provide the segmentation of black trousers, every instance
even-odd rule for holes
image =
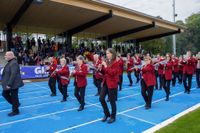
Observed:
[[[131,75],[131,72],[127,72],[127,75],[130,83],[132,86],[133,83]]]
[[[196,69],[196,76],[197,86],[200,87],[200,69]]]
[[[166,80],[164,77],[164,86],[163,87],[165,91],[167,97],[169,97],[170,91],[170,84],[171,80]]]
[[[87,87],[79,87],[75,86],[74,96],[75,96],[82,107],[84,107],[85,103],[85,88]]]
[[[158,89],[158,82],[157,78],[159,77],[158,72],[156,69],[155,72],[156,82],[155,89]]]
[[[176,79],[180,80],[179,79],[179,73],[177,72],[173,72],[172,87],[173,86],[177,85],[176,84]]]
[[[159,76],[159,82],[160,84],[159,89],[162,89],[164,86],[164,76],[165,75],[161,74]]]
[[[98,90],[98,94],[100,94],[102,86],[101,87],[102,79],[96,79],[96,86]]]
[[[57,83],[60,84],[58,88],[61,93],[63,96],[63,100],[66,100],[68,96],[67,90],[68,86],[68,84],[64,85],[61,84],[61,83]]]
[[[109,89],[108,88],[106,84],[106,82],[103,86],[102,91],[101,89],[100,97],[99,99],[103,108],[103,109],[105,116],[109,117],[110,116],[115,119],[116,117],[116,111],[117,109],[116,104],[117,88]],[[108,93],[108,97],[111,105],[112,110],[111,115],[109,110],[107,104],[105,100],[105,98]]]
[[[96,87],[97,87],[97,80],[95,76],[95,73],[93,73],[93,82]]]
[[[149,86],[148,88],[144,80],[145,79],[141,79],[141,93],[143,97],[146,104],[146,106],[151,107],[153,92],[153,90],[154,86]]]
[[[19,105],[18,91],[18,87],[17,89],[3,90],[2,95],[7,101],[9,103],[12,105],[12,111],[15,112],[19,111],[18,108],[20,104]]]
[[[135,74],[136,79],[136,83],[138,83],[140,79],[139,75],[140,77],[140,72],[139,71],[135,71],[134,76]]]
[[[52,94],[56,94],[56,78],[50,77],[49,78],[48,84],[50,88]]]
[[[185,90],[185,92],[190,92],[191,86],[192,76],[194,75],[190,74],[183,74],[183,82]],[[188,79],[188,84],[187,82]]]
[[[184,72],[180,71],[179,70],[178,75],[179,84],[182,84],[183,77],[183,73]]]
[[[118,81],[119,90],[122,90],[123,77],[123,73],[122,75],[119,75],[119,83]]]

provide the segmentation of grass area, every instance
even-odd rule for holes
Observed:
[[[156,132],[157,133],[200,133],[200,108],[190,113],[185,115],[186,116],[181,117],[174,122],[163,128]]]

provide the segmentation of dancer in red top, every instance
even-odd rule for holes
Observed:
[[[196,65],[196,61],[192,56],[190,51],[187,51],[186,56],[184,57],[182,62],[183,66],[183,81],[185,90],[186,91],[184,92],[189,94],[190,93],[191,85],[192,77],[195,71]],[[187,81],[188,79],[188,83],[187,85]]]
[[[121,55],[118,55],[117,59],[119,66],[119,84],[118,82],[119,87],[119,91],[123,90],[122,89],[123,77],[124,63],[123,59],[122,59]]]
[[[51,96],[56,96],[56,72],[57,64],[57,60],[51,57],[48,59],[50,60],[50,64],[47,68],[47,71],[49,71],[49,79],[48,84],[50,88],[51,92]]]
[[[97,87],[98,91],[96,95],[94,96],[99,96],[101,91],[102,86],[101,88],[101,86],[103,78],[102,72],[101,74],[98,70],[98,68],[101,64],[102,66],[102,60],[100,56],[96,54],[94,56],[94,64],[95,70],[94,71],[95,85]]]
[[[129,86],[132,86],[133,82],[132,79],[131,74],[133,70],[134,65],[134,61],[132,57],[131,58],[130,53],[127,54],[127,59],[126,63],[127,67],[127,75],[130,83]]]
[[[61,102],[65,102],[66,101],[68,96],[67,92],[67,88],[70,81],[69,76],[69,69],[67,65],[66,64],[66,60],[67,59],[64,58],[60,59],[60,63],[62,67],[62,68],[58,70],[57,68],[56,72],[58,79],[59,77],[59,82],[60,86],[59,89],[62,95],[63,95],[63,100],[62,98]]]
[[[135,60],[135,62],[134,63],[135,67],[134,72],[135,70],[135,76],[137,80],[136,79],[136,83],[138,83],[140,79],[140,68],[136,66],[140,66],[141,64],[141,60],[139,56],[139,54],[135,54],[135,58],[134,56]]]
[[[100,68],[103,74],[104,74],[103,83],[103,87],[100,94],[100,101],[104,111],[105,116],[104,117],[102,120],[102,122],[105,122],[109,116],[111,118],[108,121],[108,123],[113,123],[115,121],[116,117],[116,110],[117,112],[116,106],[116,102],[117,90],[119,77],[118,73],[119,67],[118,63],[116,59],[116,53],[113,48],[108,48],[106,52],[106,62],[101,63],[103,64],[102,68]],[[107,95],[107,93],[109,98],[112,110],[111,115],[107,105],[107,104],[105,100],[105,96]]]
[[[73,76],[75,76],[74,83],[75,86],[75,90],[74,94],[78,101],[79,101],[80,105],[79,109],[78,110],[78,111],[82,111],[84,109],[85,101],[85,91],[87,84],[87,80],[86,76],[87,78],[88,69],[87,65],[84,62],[84,57],[80,55],[77,58],[77,63],[75,67],[75,69],[72,73]]]
[[[169,99],[170,91],[170,83],[172,79],[172,71],[173,63],[171,59],[171,55],[169,54],[167,54],[166,57],[166,64],[164,64],[164,72],[163,70],[164,76],[164,87],[163,87],[166,93],[166,101],[170,100]]]
[[[141,85],[141,92],[143,97],[146,104],[145,105],[145,109],[150,109],[151,107],[153,92],[154,85],[156,84],[156,79],[154,70],[154,66],[152,65],[152,61],[150,57],[145,57],[145,63],[142,67],[141,72],[142,72]]]

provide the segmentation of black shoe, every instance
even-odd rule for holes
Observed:
[[[107,123],[110,124],[114,122],[115,122],[115,118],[110,118]]]
[[[101,121],[104,122],[106,121],[109,116],[104,116]]]
[[[166,97],[165,101],[169,101],[169,96],[166,96]]]
[[[53,96],[52,97],[57,95],[53,93],[49,96]]]
[[[187,94],[190,94],[190,91],[187,91]]]
[[[129,84],[129,86],[132,86],[132,84]]]
[[[99,96],[99,93],[98,93],[96,94],[95,95],[95,96]]]
[[[11,117],[19,114],[19,111],[13,111],[15,112],[11,112],[7,115]]]
[[[84,109],[83,105],[82,107],[81,105],[77,111],[82,111]]]
[[[68,93],[66,97],[69,97]]]
[[[187,93],[187,90],[185,90],[184,93]]]
[[[145,109],[147,110],[151,108],[151,106],[147,105],[145,105]]]
[[[66,102],[68,100],[64,99],[59,102]]]

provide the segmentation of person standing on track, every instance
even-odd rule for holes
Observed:
[[[5,55],[5,60],[9,61],[8,62],[4,68],[2,76],[2,86],[3,90],[2,95],[7,101],[9,103],[12,105],[12,112],[9,113],[8,116],[14,116],[19,114],[20,113],[18,108],[19,108],[20,105],[18,96],[18,92],[19,88],[23,86],[24,84],[21,78],[20,71],[20,69],[19,64],[18,64],[13,52],[11,51],[7,51]]]
[[[49,73],[49,79],[48,84],[50,88],[51,92],[51,95],[49,96],[56,96],[56,73],[57,63],[56,59],[55,59],[52,57],[50,57],[49,60],[50,60],[50,64],[47,68],[47,70]]]
[[[70,81],[69,74],[69,69],[67,65],[66,64],[66,60],[65,58],[61,58],[60,61],[61,66],[62,68],[58,70],[57,68],[56,72],[57,76],[59,79],[59,83],[57,84],[60,84],[59,89],[62,95],[63,95],[63,100],[62,98],[61,102],[65,102],[66,101],[68,96],[67,91],[68,85]]]
[[[166,56],[166,64],[164,64],[164,72],[163,70],[164,76],[164,86],[163,87],[166,93],[166,101],[170,100],[169,99],[170,91],[170,83],[172,79],[172,73],[173,61],[171,60],[171,56],[172,55],[168,54]]]
[[[154,66],[153,67],[151,57],[148,57],[148,56],[144,58],[145,64],[142,66],[141,71],[142,75],[141,82],[141,92],[143,97],[146,104],[145,105],[145,109],[150,109],[151,107],[153,92],[154,87],[156,83],[156,81]]]
[[[127,65],[127,75],[130,83],[129,86],[132,86],[133,82],[132,79],[131,74],[133,70],[134,65],[134,61],[129,52],[127,55],[126,67]]]
[[[192,56],[190,51],[187,51],[186,55],[181,63],[183,64],[183,82],[185,90],[186,91],[184,92],[189,94],[190,92],[192,81],[192,77],[195,71],[196,65],[196,61]],[[188,79],[188,84],[187,82]]]
[[[85,103],[85,91],[87,84],[87,80],[88,68],[86,64],[84,62],[84,57],[81,55],[79,55],[76,60],[77,60],[77,63],[73,72],[72,73],[73,76],[75,77],[74,82],[75,87],[74,94],[74,95],[77,99],[80,104],[80,106],[78,110],[78,111],[82,111],[84,109]]]
[[[100,68],[100,69],[104,75],[103,82],[103,87],[100,94],[100,98],[99,99],[103,108],[104,113],[105,115],[102,120],[102,122],[105,122],[109,116],[110,118],[108,121],[108,123],[113,123],[116,119],[116,113],[117,109],[116,104],[117,91],[119,76],[118,72],[119,68],[118,63],[116,59],[116,53],[114,49],[110,48],[106,50],[106,61],[102,62],[102,68]],[[107,94],[111,105],[112,110],[111,115],[107,105],[107,104],[105,100],[105,97]]]

